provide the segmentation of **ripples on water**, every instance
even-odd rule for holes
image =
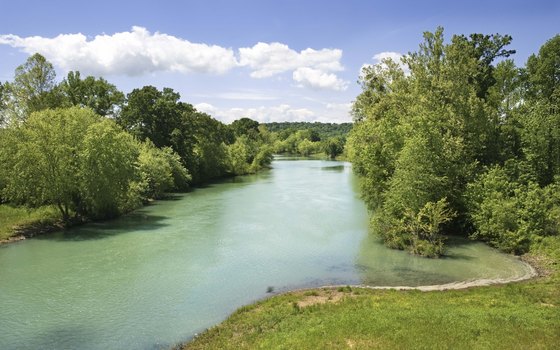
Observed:
[[[165,348],[219,322],[237,308],[265,296],[272,286],[276,292],[297,288],[320,286],[327,284],[424,285],[478,278],[512,277],[525,273],[525,267],[512,257],[500,254],[483,245],[456,241],[449,253],[449,258],[429,260],[412,256],[404,252],[385,249],[374,236],[367,234],[367,212],[356,191],[357,184],[348,163],[316,160],[284,160],[273,162],[273,170],[256,175],[235,178],[151,205],[117,220],[95,224],[0,247],[0,323],[2,330],[0,349],[138,349]]]

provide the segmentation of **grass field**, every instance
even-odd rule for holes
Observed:
[[[558,263],[560,259],[560,237],[549,237],[533,250],[533,256],[539,258],[541,267],[549,271],[547,276],[519,283],[457,290],[427,292],[413,291],[375,290],[351,287],[302,291],[275,296],[238,310],[220,325],[210,329],[181,347],[185,349],[404,349],[557,349],[560,342],[560,276]]]
[[[21,229],[39,226],[48,226],[60,220],[60,215],[54,207],[50,206],[46,206],[32,209],[23,207],[16,207],[4,204],[0,206],[0,242],[20,233]]]

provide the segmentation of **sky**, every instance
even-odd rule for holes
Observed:
[[[517,51],[513,58],[518,66],[523,66],[530,55],[537,52],[542,44],[560,32],[560,0],[506,1],[452,1],[296,0],[192,0],[182,1],[160,0],[109,1],[51,0],[1,0],[0,5],[0,81],[12,81],[15,68],[37,51],[54,64],[58,82],[70,71],[77,70],[84,75],[101,76],[126,93],[146,85],[171,88],[180,93],[182,100],[226,123],[246,116],[260,122],[289,121],[349,122],[351,103],[361,91],[357,82],[362,65],[378,63],[383,57],[394,57],[416,51],[425,31],[433,31],[442,25],[447,41],[454,34],[509,34],[514,38],[509,48]]]

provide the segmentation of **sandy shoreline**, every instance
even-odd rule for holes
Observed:
[[[443,284],[416,286],[373,286],[361,284],[330,285],[326,285],[318,287],[295,289],[271,294],[274,296],[289,293],[307,291],[326,288],[338,288],[350,286],[350,287],[363,288],[377,290],[408,290],[431,291],[459,290],[468,288],[513,283],[531,279],[540,276],[538,267],[533,266],[532,264],[524,260],[522,261],[528,269],[527,273],[518,277],[487,279],[478,279],[454,282]]]

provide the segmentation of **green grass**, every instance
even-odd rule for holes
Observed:
[[[359,288],[320,289],[284,294],[241,308],[221,324],[210,329],[183,346],[184,349],[367,349],[375,348],[390,349],[557,349],[560,342],[560,237],[549,237],[536,247],[533,253],[540,258],[540,264],[552,272],[549,276],[518,283],[460,290],[430,292],[410,291],[374,290]]]
[[[0,207],[0,241],[19,234],[21,230],[46,227],[55,223],[60,220],[60,215],[56,208],[49,206],[45,206],[37,208],[16,207],[5,204],[1,204]]]

